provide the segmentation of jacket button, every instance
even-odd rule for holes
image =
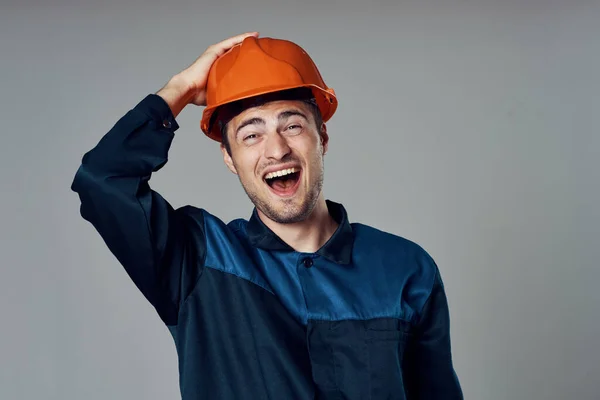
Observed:
[[[312,267],[313,265],[313,260],[310,258],[305,258],[303,262],[305,267],[308,268]]]
[[[164,120],[162,123],[163,127],[168,129],[171,128],[171,122],[168,120]]]

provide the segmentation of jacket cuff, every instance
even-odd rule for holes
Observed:
[[[179,127],[169,106],[163,98],[156,94],[149,94],[135,106],[134,110],[141,112],[153,120],[162,128],[171,132],[175,132]]]

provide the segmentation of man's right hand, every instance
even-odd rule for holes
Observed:
[[[258,37],[258,32],[249,32],[232,37],[208,47],[202,55],[198,58],[187,68],[171,78],[168,83],[156,93],[166,101],[175,117],[176,117],[186,105],[191,104],[202,106],[206,106],[206,85],[210,68],[215,61],[232,47],[240,43],[246,38],[251,36]]]

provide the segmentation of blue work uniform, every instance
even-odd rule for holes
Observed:
[[[172,334],[178,354],[181,398],[185,400],[249,399],[254,400],[361,399],[463,399],[462,391],[452,363],[448,304],[437,264],[423,248],[407,239],[358,223],[351,223],[343,205],[327,199],[328,210],[339,226],[331,239],[315,253],[296,252],[263,223],[254,209],[249,219],[235,219],[227,224],[201,207],[186,206],[175,209],[148,184],[152,174],[164,166],[178,125],[167,103],[156,94],[149,94],[118,120],[93,149],[85,154],[71,186],[81,199],[81,216],[92,224]]]

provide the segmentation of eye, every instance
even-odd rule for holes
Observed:
[[[245,142],[251,141],[257,138],[258,135],[254,133],[252,133],[244,136],[242,140]]]
[[[302,127],[302,126],[298,124],[292,124],[286,128],[286,131],[297,131],[303,128]]]

